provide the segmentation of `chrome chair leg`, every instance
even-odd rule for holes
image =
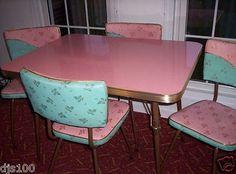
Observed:
[[[10,127],[11,135],[11,140],[13,145],[13,149],[16,149],[15,137],[14,133],[15,125],[15,120],[14,116],[15,106],[15,100],[13,99],[11,99],[10,110],[10,115],[11,129]]]
[[[131,160],[133,157],[133,153],[132,148],[128,140],[126,132],[123,127],[122,125],[121,128],[120,128],[123,136],[128,148]]]
[[[151,111],[149,107],[148,108],[148,103],[144,102],[143,101],[143,105],[146,112],[150,117],[151,115]]]
[[[36,152],[38,161],[40,161],[40,119],[39,115],[35,114],[34,120],[35,122],[35,128],[36,142]]]
[[[62,139],[58,139],[57,144],[54,151],[53,158],[50,165],[48,172],[48,174],[52,174],[53,172],[53,170],[57,156],[58,156],[58,152],[59,152],[62,141]]]
[[[216,164],[218,151],[218,148],[215,148],[214,152],[213,161],[213,166],[212,173],[215,174],[216,174]]]
[[[100,174],[99,164],[98,163],[98,159],[97,154],[95,146],[94,148],[90,148],[92,149],[93,161],[94,166],[95,174]]]
[[[182,108],[182,101],[180,99],[177,103],[177,111],[180,111]]]
[[[168,150],[167,151],[161,164],[161,172],[163,170],[165,162],[173,148],[174,148],[175,143],[181,132],[181,131],[178,130],[175,135]]]
[[[131,99],[129,99],[128,103],[129,101],[130,110],[132,125],[132,129],[134,137],[135,143],[135,150],[138,151],[139,147],[139,145],[137,135],[137,129],[136,128],[134,115],[133,108],[133,104]]]

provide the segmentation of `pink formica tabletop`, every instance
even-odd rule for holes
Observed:
[[[104,80],[107,84],[111,93],[117,94],[117,91],[121,95],[142,99],[159,100],[158,102],[172,102],[179,99],[184,91],[194,69],[202,48],[201,44],[194,42],[154,40],[142,39],[115,38],[103,36],[71,34],[63,37],[49,44],[11,62],[1,66],[1,70],[6,74],[10,72],[18,72],[24,67],[47,76],[61,79],[78,80]],[[149,96],[147,98],[143,96]]]

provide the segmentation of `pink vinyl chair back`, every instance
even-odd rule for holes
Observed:
[[[162,26],[159,24],[138,23],[107,23],[105,27],[107,36],[118,37],[138,38],[141,39],[154,39],[161,40],[162,34]]]

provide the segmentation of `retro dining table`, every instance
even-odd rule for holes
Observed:
[[[104,80],[107,84],[109,94],[118,96],[129,97],[133,99],[148,101],[151,105],[152,117],[151,122],[153,133],[153,138],[155,147],[156,168],[156,172],[160,173],[161,162],[160,155],[160,120],[159,103],[174,103],[180,101],[197,62],[203,45],[195,42],[141,39],[119,38],[113,38],[111,37],[92,35],[72,34],[64,36],[57,40],[24,56],[2,65],[1,70],[5,76],[14,76],[18,74],[23,67],[39,73],[45,75],[60,79],[79,80]]]

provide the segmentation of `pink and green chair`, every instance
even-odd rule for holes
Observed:
[[[87,145],[91,148],[92,152],[94,166],[94,170],[96,174],[100,173],[96,149],[110,140],[120,128],[124,134],[124,131],[122,125],[126,118],[129,112],[129,106],[127,103],[116,100],[108,100],[108,96],[106,83],[103,81],[73,81],[54,79],[44,76],[38,74],[25,69],[23,69],[20,73],[27,95],[32,105],[36,117],[41,116],[48,120],[48,132],[51,137],[52,135],[51,130],[58,139],[49,169],[49,173],[53,173],[53,167],[61,145],[63,140]],[[124,136],[129,149],[131,150],[125,135]],[[38,148],[40,147],[38,143]]]
[[[57,39],[61,36],[59,28],[54,26],[46,26],[48,27],[43,27],[25,28],[5,31],[3,34],[8,51],[11,60],[17,59],[18,58],[24,55],[53,41]],[[11,137],[14,148],[15,147],[14,132],[14,118],[15,104],[15,100],[19,99],[23,99],[27,97],[25,93],[24,89],[21,83],[20,79],[16,78],[9,83],[1,91],[1,97],[5,99],[10,99],[11,101],[11,110],[10,114],[11,122]]]
[[[211,82],[214,82],[214,95],[213,100],[203,100],[189,106],[170,116],[169,119],[169,124],[173,127],[178,130],[167,154],[167,156],[173,147],[178,135],[182,132],[191,136],[196,139],[208,144],[215,148],[214,152],[212,173],[215,174],[217,169],[216,164],[219,149],[225,151],[236,151],[236,110],[221,103],[217,102],[218,90],[218,84],[228,85],[232,87],[236,87],[236,43],[232,43],[223,41],[211,39],[207,41],[205,49],[204,66],[204,79]],[[221,169],[224,170],[232,170],[233,168],[229,169]]]
[[[122,37],[138,39],[148,39],[161,40],[162,38],[162,27],[160,24],[142,23],[133,23],[115,22],[110,22],[112,23],[107,23],[105,27],[106,33],[107,36],[114,37]],[[133,113],[133,105],[132,100],[134,100],[130,98],[127,100],[129,100],[131,111],[131,115],[133,130],[137,147],[136,147],[138,150],[138,143],[136,131],[134,118]],[[151,115],[152,114],[147,102],[143,101],[142,101],[144,108],[145,109],[147,114]],[[177,106],[178,110],[181,109],[181,101],[177,101]],[[114,96],[116,97],[121,98],[118,96]]]

